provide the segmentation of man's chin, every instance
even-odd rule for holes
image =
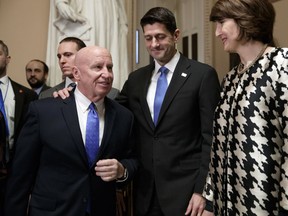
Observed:
[[[62,77],[63,75],[64,79],[66,77],[71,78],[69,79],[74,78],[73,74],[69,71],[65,72],[64,70]]]
[[[110,91],[112,88],[111,86],[107,87],[102,87],[100,91],[99,89],[99,95],[102,95],[103,97],[107,95]]]

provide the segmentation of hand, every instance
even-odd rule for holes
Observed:
[[[206,201],[204,197],[203,198],[201,194],[194,193],[191,198],[189,202],[188,206],[186,210],[185,215],[196,216],[201,216],[205,207]]]
[[[63,88],[63,89],[58,91],[57,93],[57,91],[53,92],[53,97],[56,98],[59,96],[63,99],[64,99],[70,96],[70,93],[69,92],[73,90],[73,87],[66,87],[68,88]]]
[[[126,208],[124,199],[126,196],[126,191],[124,190],[118,189],[116,192],[116,216],[122,216],[124,211],[125,212],[126,212]]]
[[[97,176],[101,177],[102,180],[107,182],[115,180],[115,179],[120,178],[124,175],[124,168],[122,164],[115,159],[106,159],[104,160],[99,160],[96,164],[95,170]]]

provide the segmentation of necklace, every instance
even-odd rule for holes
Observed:
[[[259,53],[253,61],[249,64],[248,65],[247,67],[244,67],[244,64],[240,62],[238,66],[237,67],[237,72],[238,74],[242,74],[246,72],[249,68],[255,64],[264,53],[268,45],[269,44],[265,44],[261,51]]]

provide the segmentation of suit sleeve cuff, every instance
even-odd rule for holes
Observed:
[[[116,181],[118,183],[125,182],[128,178],[129,177],[127,168],[124,168],[124,174],[121,178],[117,178]]]
[[[213,212],[213,202],[209,200],[206,199],[206,203],[205,210],[211,212]]]

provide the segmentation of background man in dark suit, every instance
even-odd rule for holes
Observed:
[[[48,76],[49,70],[49,69],[45,62],[42,61],[38,59],[33,59],[27,63],[25,67],[26,75],[27,82],[28,82],[30,86],[38,95],[42,92],[50,88],[52,87],[46,85],[46,81]]]
[[[15,147],[15,143],[18,137],[20,131],[24,123],[24,117],[27,111],[30,102],[37,99],[37,95],[34,91],[27,88],[15,82],[8,77],[7,72],[8,65],[11,58],[9,54],[9,50],[7,45],[0,39],[0,87],[2,94],[7,123],[7,137],[5,145],[5,159],[3,162],[9,174],[10,169],[10,164],[12,160],[14,153]],[[4,199],[6,184],[6,178],[3,177],[1,182],[0,189],[0,216],[3,209],[3,203],[1,203]]]
[[[4,195],[5,191],[4,185],[6,184],[7,172],[6,162],[5,158],[6,146],[6,129],[5,120],[3,115],[1,111],[0,112],[0,195],[1,193],[0,200],[0,206],[1,204],[0,211],[1,216],[3,213],[1,209],[3,208],[4,202],[4,198],[3,193]]]
[[[82,49],[77,53],[73,70],[74,77],[77,82],[77,86],[72,96],[64,100],[57,98],[48,98],[31,103],[26,122],[18,140],[16,152],[12,167],[12,172],[8,181],[5,211],[6,215],[25,215],[28,206],[30,216],[61,216],[65,215],[74,216],[87,215],[96,216],[100,215],[111,216],[116,215],[116,184],[123,184],[131,179],[137,167],[137,161],[132,157],[131,146],[131,134],[133,123],[133,116],[131,112],[106,96],[112,87],[113,75],[112,69],[113,65],[110,53],[106,49],[98,47],[87,47]],[[99,123],[99,141],[100,145],[96,160],[89,167],[85,149],[88,145],[85,137],[87,133],[86,121],[88,125],[89,108],[91,104],[96,107]],[[31,200],[28,199],[31,192]]]
[[[63,82],[62,82],[51,88],[43,92],[39,95],[39,99],[45,98],[48,97],[52,97],[54,92],[69,86],[69,84],[76,82],[73,76],[72,69],[74,65],[74,62],[76,54],[79,50],[85,47],[86,47],[86,45],[81,39],[74,37],[67,37],[60,41],[57,52],[57,55],[59,66],[62,72]]]
[[[127,107],[133,112],[135,119],[135,126],[136,146],[140,162],[139,170],[135,179],[134,189],[135,193],[135,216],[163,216],[200,215],[205,207],[205,199],[201,196],[208,171],[210,148],[212,137],[212,127],[213,115],[219,96],[219,81],[215,70],[210,66],[188,59],[176,50],[175,46],[181,32],[177,29],[174,14],[165,8],[157,7],[148,11],[141,20],[147,50],[154,59],[153,63],[131,73],[120,94],[118,101]],[[157,121],[153,122],[155,116],[154,105],[154,100],[156,93],[159,74],[158,69],[163,66],[167,67],[168,71],[166,78],[168,86]]]

